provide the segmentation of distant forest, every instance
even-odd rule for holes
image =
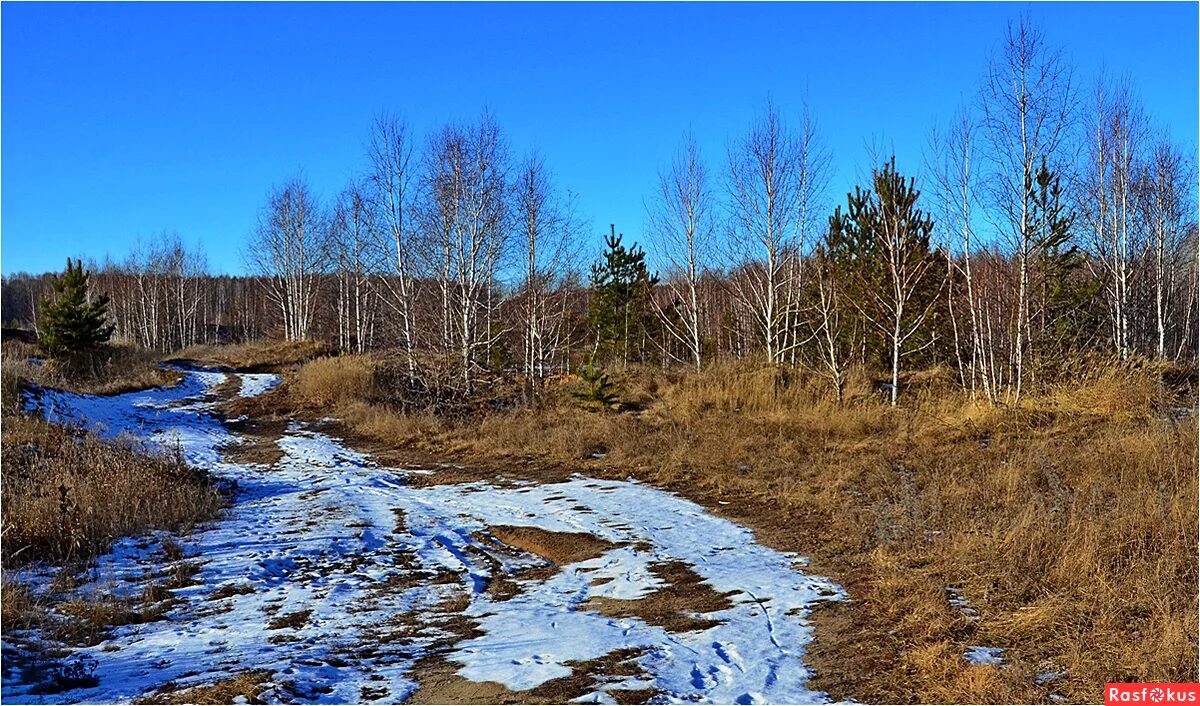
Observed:
[[[592,260],[570,198],[543,156],[516,152],[492,114],[418,136],[402,120],[382,115],[371,124],[365,172],[329,202],[322,202],[301,176],[270,189],[244,250],[252,276],[210,275],[205,254],[166,234],[120,260],[90,263],[93,292],[108,294],[115,341],[166,351],[197,344],[268,338],[325,340],[348,352],[393,350],[409,378],[471,394],[501,375],[517,375],[540,382],[585,363],[704,366],[717,359],[753,357],[822,374],[840,394],[849,368],[863,366],[888,378],[894,403],[905,370],[945,365],[965,390],[995,402],[1019,400],[1024,389],[1058,379],[1085,357],[1195,361],[1197,354],[1197,226],[1195,145],[1175,144],[1139,103],[1131,83],[1103,76],[1084,83],[1062,53],[1026,21],[1010,24],[973,97],[931,134],[922,164],[899,164],[887,154],[872,155],[874,174],[844,198],[830,194],[831,161],[814,108],[787,116],[770,102],[722,155],[702,154],[693,136],[685,135],[646,200],[650,227],[637,245],[611,231],[599,259]],[[1,312],[5,325],[36,328],[52,274],[5,276]]]

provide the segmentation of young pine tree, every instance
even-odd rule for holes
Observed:
[[[102,295],[88,301],[89,273],[84,270],[81,261],[72,262],[69,258],[63,275],[55,277],[52,283],[53,297],[42,304],[42,316],[39,323],[41,331],[40,347],[49,358],[56,360],[66,360],[91,352],[108,342],[114,329],[113,325],[106,323],[109,299],[107,295]]]
[[[632,353],[643,356],[645,344],[653,326],[650,298],[658,279],[647,270],[644,251],[639,247],[626,248],[621,241],[623,236],[615,234],[615,226],[611,235],[606,238],[606,248],[601,260],[592,266],[591,280],[594,294],[589,311],[589,322],[596,337],[596,351],[604,358],[620,357],[623,363],[627,363]]]
[[[1031,221],[1034,225],[1036,235],[1034,243],[1037,268],[1040,274],[1040,309],[1037,313],[1038,331],[1031,333],[1031,342],[1043,360],[1068,354],[1082,347],[1084,338],[1100,326],[1093,305],[1100,291],[1100,284],[1092,278],[1078,276],[1086,264],[1086,255],[1072,242],[1075,214],[1064,202],[1059,176],[1048,168],[1044,158],[1040,167],[1027,186],[1030,192],[1032,208]]]
[[[905,177],[897,170],[894,157],[878,169],[874,170],[870,189],[857,188],[848,196],[846,213],[838,207],[831,218],[826,244],[837,272],[851,283],[848,295],[860,317],[879,336],[883,358],[890,369],[890,402],[897,405],[901,362],[927,351],[936,344],[941,295],[947,283],[944,255],[931,247],[933,219],[917,206],[920,194],[913,179]]]

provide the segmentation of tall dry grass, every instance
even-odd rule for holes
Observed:
[[[16,389],[20,382],[85,394],[108,395],[174,384],[180,377],[179,373],[161,366],[161,355],[156,352],[130,346],[108,346],[88,356],[69,363],[42,360],[36,357],[38,351],[34,346],[17,342],[5,342],[0,350],[0,366],[4,367],[4,402],[10,405],[16,398]]]
[[[271,372],[299,365],[318,357],[328,355],[332,349],[328,344],[317,341],[285,341],[270,340],[233,344],[206,344],[194,345],[169,355],[164,360],[213,367],[225,367],[246,372]]]
[[[157,354],[118,348],[102,352],[83,370],[28,361],[32,349],[5,342],[0,363],[0,466],[0,492],[2,496],[0,565],[5,571],[1,599],[5,634],[22,627],[40,626],[51,631],[46,636],[67,640],[95,640],[111,625],[158,615],[146,606],[130,607],[109,597],[63,601],[51,596],[36,598],[28,588],[16,582],[8,571],[30,562],[47,561],[72,569],[105,550],[119,537],[139,534],[152,529],[182,530],[214,516],[225,502],[211,477],[187,467],[180,459],[151,452],[131,441],[109,441],[51,424],[24,412],[21,392],[26,385],[47,385],[88,394],[109,394],[174,382],[177,374],[159,367]],[[55,663],[52,655],[33,655],[44,666]]]
[[[1177,419],[1171,408],[1195,405],[1194,385],[1164,385],[1169,376],[1154,366],[1089,369],[1067,384],[1048,387],[1016,407],[993,407],[963,395],[945,370],[925,371],[908,379],[906,407],[890,409],[862,371],[853,374],[845,404],[830,399],[827,384],[812,376],[743,364],[722,364],[695,375],[636,369],[615,377],[633,413],[583,411],[572,399],[570,383],[538,410],[483,414],[464,421],[398,413],[383,400],[340,392],[364,389],[366,359],[335,358],[310,364],[298,374],[288,405],[336,410],[354,432],[385,442],[486,463],[533,457],[592,474],[636,477],[677,491],[754,528],[763,542],[814,557],[814,568],[843,582],[854,601],[817,612],[818,639],[811,652],[817,674],[814,685],[838,698],[898,702],[1046,702],[1055,694],[1076,702],[1097,701],[1106,680],[1193,681],[1197,680],[1197,434],[1195,417]],[[970,645],[1002,647],[1006,666],[972,666],[962,656]],[[949,588],[963,596],[979,615],[971,616],[952,604]]]
[[[323,357],[310,361],[298,370],[292,383],[294,393],[311,405],[320,406],[338,405],[359,401],[373,401],[375,397],[373,381],[374,367],[372,359],[364,355],[348,355],[337,357]]]
[[[0,389],[3,431],[0,441],[3,469],[3,555],[5,567],[19,561],[85,559],[106,548],[114,538],[154,528],[176,529],[213,516],[222,504],[221,494],[207,475],[188,468],[180,459],[150,452],[132,441],[107,441],[56,426],[23,412],[22,387],[35,384],[89,394],[112,394],[176,381],[178,374],[161,369],[153,352],[116,348],[99,356],[92,372],[86,375],[47,363],[32,363],[22,345],[5,343],[0,368]]]
[[[4,419],[2,462],[5,470],[0,480],[5,501],[3,516],[3,553],[5,566],[39,560],[62,562],[87,558],[105,550],[114,539],[151,529],[181,529],[213,516],[224,503],[221,494],[206,474],[188,467],[181,459],[150,453],[134,442],[106,441],[90,436],[80,438],[72,431],[31,418],[11,416]]]

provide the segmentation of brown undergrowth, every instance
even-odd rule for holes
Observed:
[[[4,373],[3,392],[5,413],[15,410],[19,383],[31,384],[84,394],[109,395],[174,384],[180,377],[179,372],[160,366],[161,355],[152,351],[128,346],[110,346],[88,356],[67,363],[41,360],[35,346],[19,342],[5,342],[0,350]]]
[[[818,378],[748,365],[718,365],[698,374],[632,369],[618,378],[626,413],[586,411],[575,404],[565,386],[538,410],[481,414],[461,421],[397,412],[371,377],[367,357],[345,357],[309,363],[265,404],[337,415],[349,434],[370,445],[450,457],[513,474],[633,476],[682,494],[754,529],[761,542],[812,557],[812,571],[832,576],[846,587],[851,600],[818,608],[813,617],[818,633],[808,656],[817,674],[812,685],[838,699],[880,702],[1045,702],[1058,695],[1075,702],[1098,701],[1106,680],[1191,681],[1197,680],[1197,438],[1195,418],[1172,409],[1195,404],[1192,375],[1185,386],[1163,383],[1172,377],[1154,366],[1091,369],[1067,385],[1046,387],[1017,406],[993,407],[962,394],[943,370],[910,376],[902,408],[884,406],[861,373],[853,379],[846,403],[833,402]],[[1003,648],[1004,667],[971,665],[962,654],[973,645]]]
[[[154,354],[119,349],[100,352],[94,363],[71,368],[28,361],[32,348],[5,342],[0,373],[2,384],[0,449],[3,541],[0,555],[5,572],[0,596],[6,638],[16,629],[38,626],[47,637],[74,644],[98,643],[112,626],[159,619],[172,599],[166,587],[151,584],[145,596],[120,600],[103,593],[68,598],[38,598],[13,579],[9,570],[42,560],[62,567],[60,579],[66,583],[96,555],[107,550],[115,539],[156,529],[183,531],[214,516],[226,502],[212,479],[170,454],[153,453],[132,440],[106,440],[49,423],[23,410],[22,389],[34,384],[92,394],[111,394],[176,382],[177,373],[160,368]],[[48,666],[56,664],[55,655],[32,653],[30,659],[44,667],[45,690],[68,688],[88,676],[77,669]],[[45,651],[42,642],[30,648]]]
[[[272,673],[265,670],[250,670],[210,684],[186,688],[180,688],[172,684],[166,685],[153,694],[136,702],[148,704],[231,704],[239,702],[237,697],[242,697],[240,703],[253,704],[267,703],[258,697],[271,691],[267,686],[272,677]]]
[[[271,340],[232,344],[197,344],[166,356],[165,361],[217,368],[229,368],[244,372],[273,372],[291,367],[330,353],[331,349],[327,344],[315,341],[301,341],[291,342]]]

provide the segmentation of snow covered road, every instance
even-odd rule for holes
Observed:
[[[272,464],[232,463],[223,452],[242,441],[211,410],[228,374],[193,370],[175,387],[101,398],[46,391],[35,402],[52,421],[98,428],[106,435],[132,434],[162,448],[179,450],[189,462],[237,483],[235,503],[217,522],[175,539],[196,571],[191,584],[172,591],[180,599],[164,620],[115,628],[110,640],[76,650],[72,658],[95,668],[96,686],[40,696],[19,679],[5,679],[2,698],[13,703],[130,701],[170,683],[176,688],[207,684],[252,669],[272,672],[259,697],[268,702],[397,702],[412,696],[431,660],[449,666],[457,678],[473,683],[496,682],[513,691],[539,688],[619,653],[636,667],[595,674],[574,700],[611,703],[620,691],[637,691],[659,702],[794,703],[823,701],[823,695],[806,689],[805,645],[812,639],[806,616],[815,601],[840,599],[841,590],[826,579],[805,575],[801,558],[757,545],[751,532],[682,498],[634,481],[599,480],[576,476],[563,483],[498,482],[411,486],[405,475],[437,470],[384,468],[327,435],[294,421],[276,442],[283,456]],[[121,540],[77,590],[140,593],[149,577],[162,573],[164,535]],[[271,376],[245,376],[239,382],[240,395],[264,394],[278,382]],[[22,578],[48,591],[52,566],[28,570]]]

